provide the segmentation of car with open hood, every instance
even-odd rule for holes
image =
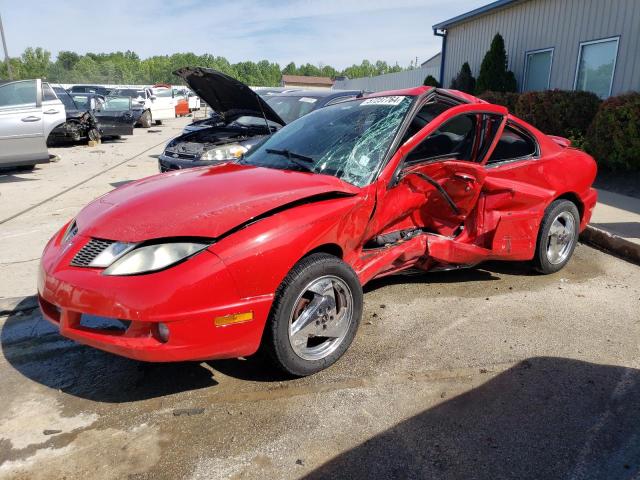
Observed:
[[[570,260],[580,232],[586,227],[596,202],[594,160],[565,139],[549,136],[509,113],[505,107],[491,104],[461,92],[425,87],[381,93],[321,108],[276,131],[238,161],[162,174],[129,183],[93,201],[56,233],[45,247],[40,266],[38,293],[42,313],[66,337],[109,352],[143,361],[171,361],[245,357],[261,348],[277,366],[292,375],[306,376],[329,366],[341,357],[355,337],[363,310],[363,284],[410,268],[425,271],[471,267],[486,260],[528,261],[540,273],[558,272]],[[222,112],[241,117],[241,99],[252,109],[245,95]],[[266,120],[277,118],[265,107]]]
[[[184,133],[170,141],[157,161],[161,172],[192,167],[208,165],[239,158],[262,139],[288,123],[316,109],[362,95],[361,91],[339,90],[307,91],[279,88],[252,89],[243,83],[227,75],[208,68],[196,67],[182,68],[175,73],[183,79],[196,94],[212,108],[213,112],[209,118],[194,122],[186,127]]]

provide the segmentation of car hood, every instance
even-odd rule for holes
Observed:
[[[248,115],[262,118],[263,116],[272,121],[284,126],[286,122],[255,92],[249,87],[243,83],[221,72],[209,68],[199,67],[184,67],[174,72],[174,74],[184,79],[191,89],[214,110],[223,116],[227,122],[244,115]]]
[[[217,238],[242,225],[270,212],[274,212],[301,201],[324,198],[328,195],[349,196],[357,194],[360,189],[332,176],[286,170],[280,170],[226,163],[215,167],[190,169],[151,177],[125,185],[95,200],[82,210],[76,219],[81,234],[96,238],[128,242],[138,242],[146,240],[170,237],[200,237]]]

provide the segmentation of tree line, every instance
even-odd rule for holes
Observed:
[[[35,48],[29,47],[18,57],[10,58],[13,79],[43,78],[53,83],[141,84],[170,83],[180,83],[179,79],[171,73],[182,66],[198,66],[209,67],[223,72],[251,86],[279,86],[282,74],[331,77],[344,76],[355,78],[398,72],[412,67],[403,68],[397,64],[391,66],[384,61],[371,62],[365,59],[358,65],[354,64],[340,71],[329,65],[314,65],[309,63],[298,66],[292,62],[282,68],[276,63],[267,60],[230,63],[225,57],[208,54],[178,53],[171,55],[159,55],[142,59],[133,51],[106,53],[87,53],[83,55],[70,51],[60,51],[54,62],[50,52],[40,47]],[[8,79],[6,63],[2,62],[0,66],[0,79]]]

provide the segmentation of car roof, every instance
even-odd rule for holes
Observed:
[[[420,86],[411,88],[376,92],[365,95],[367,97],[396,96],[420,96],[432,90],[448,96],[451,96],[456,98],[464,103],[479,104],[484,104],[489,103],[484,100],[464,92],[458,90],[437,88],[426,86]]]

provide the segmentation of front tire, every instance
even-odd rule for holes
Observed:
[[[572,201],[560,199],[551,203],[545,213],[539,230],[535,255],[533,263],[536,270],[544,274],[554,273],[562,269],[569,262],[577,243],[579,231],[580,217],[576,206]]]
[[[337,361],[345,352],[354,339],[362,315],[363,293],[358,277],[348,265],[335,256],[322,253],[317,253],[304,258],[294,266],[277,290],[266,329],[263,346],[276,366],[288,374],[301,377],[313,374],[328,367]]]

